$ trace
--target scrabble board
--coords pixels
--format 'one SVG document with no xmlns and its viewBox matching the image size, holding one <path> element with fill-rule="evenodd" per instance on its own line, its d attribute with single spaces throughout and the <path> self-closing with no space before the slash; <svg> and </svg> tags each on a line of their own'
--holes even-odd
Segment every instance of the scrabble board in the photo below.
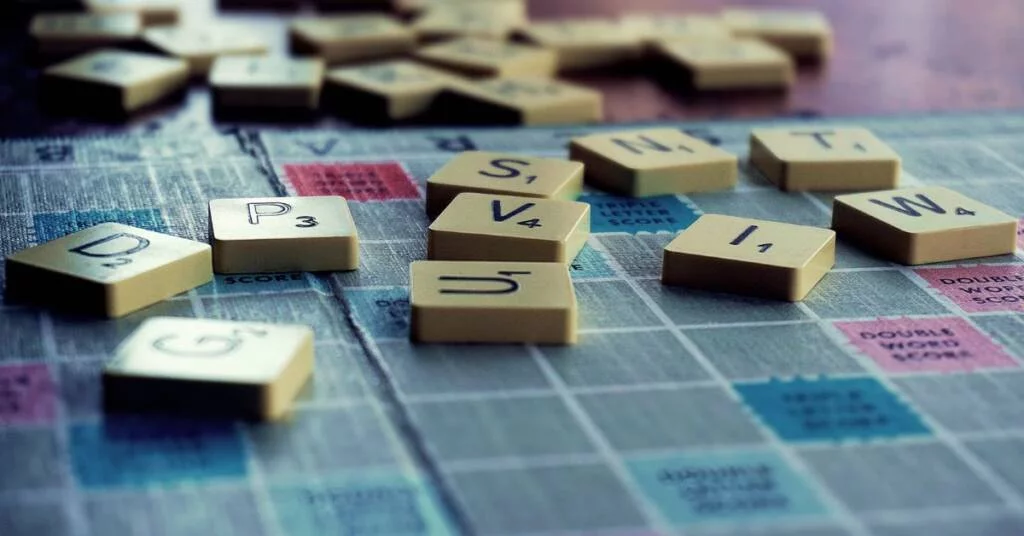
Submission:
<svg viewBox="0 0 1024 536">
<path fill-rule="evenodd" d="M 902 185 L 945 185 L 1014 215 L 1024 216 L 1024 113 L 992 114 L 674 124 L 742 158 L 736 190 L 631 200 L 588 192 L 594 234 L 570 268 L 581 311 L 577 346 L 414 345 L 408 341 L 408 266 L 425 255 L 424 180 L 456 152 L 471 148 L 564 157 L 569 138 L 616 128 L 609 126 L 526 129 L 350 131 L 330 130 L 196 131 L 187 137 L 150 136 L 23 139 L 0 142 L 0 251 L 4 254 L 104 221 L 114 221 L 206 242 L 208 198 L 338 194 L 347 197 L 362 240 L 358 271 L 334 274 L 289 273 L 217 275 L 211 284 L 117 320 L 75 317 L 7 304 L 0 311 L 0 534 L 27 534 L 454 534 L 943 535 L 1024 533 L 1024 371 L 1024 256 L 1018 255 L 910 268 L 889 264 L 839 242 L 836 267 L 802 303 L 773 302 L 661 286 L 661 247 L 703 212 L 828 226 L 832 193 L 782 193 L 745 163 L 751 127 L 857 125 L 871 129 L 903 157 Z M 316 336 L 315 376 L 290 419 L 277 425 L 103 414 L 99 404 L 99 367 L 120 341 L 153 315 L 309 324 Z"/>
</svg>

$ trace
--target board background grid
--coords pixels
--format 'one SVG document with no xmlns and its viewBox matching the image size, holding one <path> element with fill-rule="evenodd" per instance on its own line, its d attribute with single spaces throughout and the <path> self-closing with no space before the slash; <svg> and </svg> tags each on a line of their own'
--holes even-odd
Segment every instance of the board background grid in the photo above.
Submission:
<svg viewBox="0 0 1024 536">
<path fill-rule="evenodd" d="M 206 241 L 206 199 L 294 193 L 297 179 L 368 189 L 364 201 L 351 203 L 363 239 L 360 271 L 336 275 L 282 274 L 268 279 L 218 276 L 216 282 L 118 321 L 95 320 L 6 305 L 0 311 L 0 525 L 4 534 L 194 533 L 202 528 L 218 534 L 606 533 L 611 534 L 1010 534 L 1024 532 L 1024 474 L 1017 463 L 1024 446 L 1023 320 L 1020 306 L 967 312 L 914 269 L 892 265 L 839 245 L 836 270 L 803 303 L 788 304 L 663 288 L 657 281 L 662 246 L 701 210 L 827 227 L 831 197 L 823 194 L 783 194 L 743 165 L 736 191 L 664 198 L 637 206 L 675 223 L 611 224 L 623 200 L 601 198 L 607 232 L 595 233 L 572 269 L 581 306 L 581 345 L 573 348 L 413 346 L 406 339 L 408 262 L 425 255 L 423 199 L 408 199 L 396 162 L 422 194 L 426 177 L 455 151 L 473 148 L 562 157 L 571 136 L 628 126 L 515 130 L 235 131 L 174 138 L 154 136 L 11 140 L 0 143 L 0 252 L 5 254 L 106 218 Z M 317 375 L 291 423 L 268 425 L 102 416 L 98 406 L 98 371 L 104 357 L 143 319 L 157 314 L 306 323 L 317 331 Z M 904 157 L 904 184 L 946 184 L 1009 213 L 1024 217 L 1023 114 L 1002 113 L 799 121 L 800 126 L 859 124 L 872 129 Z M 985 351 L 977 370 L 898 370 L 864 352 L 842 329 L 880 318 L 900 326 L 934 319 L 959 329 L 957 341 Z M 662 468 L 753 467 L 766 473 L 785 508 L 697 513 L 657 479 Z M 857 428 L 827 427 L 820 438 L 800 436 L 777 401 L 799 404 L 816 396 L 835 404 L 866 404 L 883 420 Z M 748 131 L 766 122 L 681 123 L 679 127 L 745 156 Z M 940 265 L 967 274 L 986 268 L 1024 274 L 1019 255 Z M 347 172 L 323 180 L 323 167 Z"/>
</svg>

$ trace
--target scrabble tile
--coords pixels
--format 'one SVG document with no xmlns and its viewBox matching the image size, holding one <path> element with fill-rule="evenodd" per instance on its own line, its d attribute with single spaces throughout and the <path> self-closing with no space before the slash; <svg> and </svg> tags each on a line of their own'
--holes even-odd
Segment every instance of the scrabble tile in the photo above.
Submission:
<svg viewBox="0 0 1024 536">
<path fill-rule="evenodd" d="M 182 90 L 188 81 L 189 71 L 185 61 L 166 57 L 111 50 L 102 50 L 81 56 L 48 68 L 43 72 L 42 87 L 45 99 L 69 102 L 90 110 L 102 109 L 129 112 L 145 107 Z M 75 95 L 74 101 L 67 100 L 70 95 Z"/>
<path fill-rule="evenodd" d="M 358 234 L 345 198 L 338 196 L 312 196 L 307 197 L 218 199 L 209 201 L 210 238 L 214 249 L 213 266 L 216 273 L 246 273 L 302 271 L 336 271 L 355 270 L 358 266 Z"/>
<path fill-rule="evenodd" d="M 392 0 L 393 8 L 399 12 L 405 14 L 418 14 L 428 10 L 441 7 L 485 5 L 501 5 L 499 9 L 506 10 L 505 14 L 510 15 L 516 18 L 525 20 L 527 11 L 526 6 L 526 0 Z M 519 4 L 506 7 L 506 5 L 517 4 Z"/>
<path fill-rule="evenodd" d="M 85 7 L 87 12 L 103 14 L 122 13 L 131 13 L 139 15 L 143 26 L 168 25 L 178 24 L 180 14 L 179 0 L 84 0 Z"/>
<path fill-rule="evenodd" d="M 773 46 L 755 39 L 699 39 L 663 41 L 656 46 L 656 53 L 662 57 L 671 70 L 678 69 L 685 75 L 684 84 L 699 90 L 722 90 L 764 88 L 787 88 L 793 84 L 795 76 L 795 68 L 792 60 L 787 54 Z"/>
<path fill-rule="evenodd" d="M 129 13 L 104 15 L 83 13 L 43 13 L 35 16 L 32 20 L 29 32 L 34 41 L 38 52 L 45 55 L 71 54 L 108 46 L 124 44 L 136 40 L 142 29 L 141 17 L 137 14 Z"/>
<path fill-rule="evenodd" d="M 416 35 L 412 30 L 392 17 L 381 14 L 358 15 L 306 18 L 299 19 L 291 23 L 289 34 L 291 50 L 294 54 L 315 56 L 330 64 L 342 63 L 374 59 L 398 55 L 411 51 L 416 45 Z"/>
<path fill-rule="evenodd" d="M 664 13 L 660 14 L 633 14 L 622 17 L 621 22 L 627 31 L 639 37 L 644 43 L 651 44 L 662 41 L 681 40 L 689 40 L 699 38 L 728 38 L 732 36 L 731 31 L 718 16 L 695 14 L 683 14 Z"/>
<path fill-rule="evenodd" d="M 824 129 L 802 128 L 753 129 L 750 139 L 750 162 L 782 190 L 791 191 L 858 190 L 894 189 L 899 181 L 900 157 L 866 128 L 836 128 Z"/>
<path fill-rule="evenodd" d="M 738 171 L 736 156 L 672 128 L 655 128 L 646 130 L 597 134 L 570 140 L 569 159 L 581 162 L 585 165 L 585 181 L 589 185 L 621 194 L 642 197 L 679 193 L 702 192 L 731 188 L 736 184 Z"/>
<path fill-rule="evenodd" d="M 577 341 L 577 308 L 575 295 L 566 265 L 560 263 L 417 261 L 410 264 L 411 339 L 427 343 L 458 342 L 571 344 Z"/>
<path fill-rule="evenodd" d="M 155 317 L 146 320 L 116 349 L 113 358 L 104 367 L 102 378 L 104 407 L 109 410 L 133 412 L 154 411 L 191 414 L 197 416 L 237 417 L 253 419 L 278 419 L 286 414 L 300 390 L 312 374 L 314 363 L 313 331 L 308 326 L 169 317 Z"/>
<path fill-rule="evenodd" d="M 590 232 L 590 205 L 580 202 L 478 193 L 463 193 L 458 195 L 429 227 L 427 257 L 432 260 L 553 262 L 568 263 L 573 261 L 585 244 Z"/>
<path fill-rule="evenodd" d="M 768 42 L 798 58 L 825 58 L 830 55 L 833 47 L 832 30 L 826 18 L 819 12 L 806 10 L 786 9 L 727 9 L 722 12 L 722 19 L 736 36 L 757 38 Z"/>
<path fill-rule="evenodd" d="M 519 0 L 492 0 L 485 2 L 451 1 L 447 2 L 433 2 L 426 6 L 422 15 L 411 26 L 421 38 L 429 41 L 461 37 L 477 37 L 501 40 L 507 38 L 517 28 L 522 26 L 526 20 L 526 4 Z"/>
<path fill-rule="evenodd" d="M 211 281 L 211 248 L 205 244 L 116 223 L 103 223 L 43 244 L 14 253 L 6 258 L 6 290 L 8 299 L 111 317 L 120 317 Z"/>
<path fill-rule="evenodd" d="M 425 47 L 416 52 L 416 59 L 469 76 L 484 77 L 502 77 L 527 76 L 550 77 L 555 73 L 556 57 L 554 52 L 528 45 L 478 38 L 467 37 Z"/>
<path fill-rule="evenodd" d="M 603 98 L 600 92 L 584 87 L 560 81 L 534 77 L 512 77 L 454 84 L 443 91 L 436 107 L 440 116 L 449 121 L 473 124 L 504 125 L 534 125 L 592 123 L 601 121 L 603 116 Z"/>
<path fill-rule="evenodd" d="M 215 61 L 209 79 L 215 108 L 276 108 L 313 110 L 318 108 L 325 63 L 318 59 L 298 59 L 274 57 L 244 56 L 222 56 Z"/>
<path fill-rule="evenodd" d="M 532 23 L 525 27 L 521 32 L 527 41 L 552 50 L 557 54 L 558 70 L 569 71 L 611 66 L 638 59 L 642 53 L 642 42 L 639 36 L 623 25 L 611 20 L 587 19 Z"/>
<path fill-rule="evenodd" d="M 373 119 L 402 120 L 420 115 L 427 111 L 440 93 L 455 77 L 449 73 L 407 60 L 394 60 L 385 62 L 333 69 L 326 74 L 323 99 L 324 107 L 340 114 Z"/>
<path fill-rule="evenodd" d="M 840 237 L 884 258 L 907 265 L 913 265 L 1014 253 L 1017 219 L 950 189 L 942 187 L 926 187 L 842 195 L 834 197 L 832 227 Z"/>
<path fill-rule="evenodd" d="M 515 154 L 475 151 L 464 151 L 451 158 L 445 165 L 428 178 L 426 188 L 426 207 L 428 216 L 433 219 L 460 193 L 471 192 L 514 195 L 525 197 L 574 201 L 582 190 L 584 167 L 580 162 Z"/>
<path fill-rule="evenodd" d="M 801 301 L 833 266 L 835 259 L 835 233 L 831 230 L 807 226 L 705 213 L 665 247 L 661 282 L 667 285 L 680 285 L 709 290 L 791 301 Z"/>
<path fill-rule="evenodd" d="M 187 61 L 192 75 L 207 75 L 217 57 L 228 55 L 258 55 L 267 54 L 268 44 L 261 36 L 243 28 L 219 24 L 212 24 L 203 26 L 163 26 L 144 30 L 143 39 L 148 45 L 161 52 Z"/>
</svg>

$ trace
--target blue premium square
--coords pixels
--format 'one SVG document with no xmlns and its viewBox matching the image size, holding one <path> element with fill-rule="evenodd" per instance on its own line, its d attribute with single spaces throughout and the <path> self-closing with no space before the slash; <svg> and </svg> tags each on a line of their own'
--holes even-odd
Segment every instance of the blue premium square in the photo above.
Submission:
<svg viewBox="0 0 1024 536">
<path fill-rule="evenodd" d="M 700 214 L 696 209 L 672 195 L 659 196 L 639 199 L 606 195 L 583 195 L 579 201 L 591 204 L 591 233 L 605 233 L 616 232 L 627 233 L 667 231 L 677 232 L 686 228 L 698 218 Z"/>
<path fill-rule="evenodd" d="M 119 209 L 97 210 L 45 213 L 33 215 L 33 222 L 37 241 L 41 243 L 48 242 L 74 232 L 107 222 L 116 222 L 156 232 L 168 233 L 161 210 L 153 208 L 146 209 L 127 210 Z"/>
</svg>

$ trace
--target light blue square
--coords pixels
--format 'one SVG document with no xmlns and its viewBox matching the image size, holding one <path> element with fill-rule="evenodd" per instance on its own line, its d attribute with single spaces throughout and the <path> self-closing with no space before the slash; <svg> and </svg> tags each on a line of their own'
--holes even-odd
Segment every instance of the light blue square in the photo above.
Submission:
<svg viewBox="0 0 1024 536">
<path fill-rule="evenodd" d="M 235 274 L 215 274 L 212 281 L 197 288 L 196 292 L 201 296 L 213 296 L 231 294 L 251 294 L 274 293 L 290 291 L 315 290 L 325 294 L 331 293 L 325 283 L 318 279 L 313 274 L 302 272 L 283 272 L 281 273 Z"/>
<path fill-rule="evenodd" d="M 758 449 L 754 450 L 724 450 L 684 453 L 653 458 L 641 458 L 626 460 L 629 470 L 639 487 L 673 525 L 684 526 L 708 523 L 746 523 L 781 520 L 804 516 L 822 516 L 827 514 L 826 508 L 805 481 L 774 451 Z"/>
<path fill-rule="evenodd" d="M 447 517 L 441 509 L 435 491 L 417 478 L 395 473 L 378 473 L 337 478 L 315 484 L 280 484 L 271 487 L 270 494 L 283 534 L 290 535 L 325 534 L 371 534 L 381 536 L 440 536 L 453 534 Z"/>
<path fill-rule="evenodd" d="M 606 195 L 590 195 L 580 196 L 579 201 L 591 204 L 591 233 L 620 232 L 627 233 L 668 231 L 677 232 L 686 228 L 698 218 L 700 213 L 694 208 L 673 195 L 669 195 L 645 198 L 631 198 Z"/>
<path fill-rule="evenodd" d="M 585 245 L 581 251 L 569 266 L 570 277 L 575 280 L 582 280 L 600 278 L 614 277 L 616 274 L 609 264 L 604 254 L 589 245 Z"/>
<path fill-rule="evenodd" d="M 763 383 L 734 384 L 745 403 L 771 428 L 784 440 L 796 442 L 832 440 L 885 438 L 931 434 L 917 415 L 903 402 L 874 378 L 857 377 L 853 378 L 825 378 L 809 381 L 800 378 L 786 382 L 775 380 Z"/>
<path fill-rule="evenodd" d="M 37 214 L 33 216 L 33 226 L 35 230 L 37 242 L 44 243 L 87 228 L 106 222 L 116 222 L 156 232 L 167 233 L 166 225 L 160 210 L 153 208 L 129 210 L 118 209 L 75 211 Z"/>
<path fill-rule="evenodd" d="M 345 289 L 344 297 L 350 308 L 357 323 L 374 338 L 405 338 L 409 337 L 410 319 L 409 290 L 405 287 L 393 287 L 381 289 Z"/>
</svg>

